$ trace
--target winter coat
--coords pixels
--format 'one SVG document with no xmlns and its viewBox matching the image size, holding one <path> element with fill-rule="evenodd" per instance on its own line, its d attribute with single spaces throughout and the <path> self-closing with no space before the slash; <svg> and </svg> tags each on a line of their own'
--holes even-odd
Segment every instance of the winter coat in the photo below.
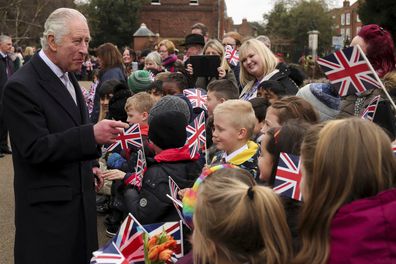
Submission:
<svg viewBox="0 0 396 264">
<path fill-rule="evenodd" d="M 330 241 L 331 245 L 330 250 L 329 264 L 338 264 L 342 263 L 355 264 L 363 264 L 396 263 L 396 230 L 395 226 L 396 220 L 396 188 L 380 192 L 375 196 L 354 201 L 341 207 L 332 220 L 330 231 Z"/>
<path fill-rule="evenodd" d="M 202 168 L 198 161 L 198 155 L 191 159 L 187 146 L 179 149 L 167 149 L 156 155 L 152 164 L 148 166 L 143 178 L 142 188 L 140 192 L 134 188 L 128 188 L 124 194 L 124 203 L 128 211 L 134 215 L 141 224 L 146 224 L 170 221 L 176 221 L 180 219 L 172 202 L 166 195 L 170 194 L 169 189 L 169 177 L 171 177 L 181 189 L 187 188 L 191 187 L 201 172 Z"/>
<path fill-rule="evenodd" d="M 238 154 L 229 161 L 229 163 L 237 166 L 250 172 L 257 182 L 259 180 L 259 176 L 258 159 L 260 153 L 260 149 L 258 145 L 254 142 L 249 140 L 247 143 L 248 147 L 248 149 L 244 150 L 240 153 Z M 211 163 L 212 165 L 220 163 L 225 163 L 222 160 L 224 153 L 224 151 L 220 151 L 215 154 L 215 155 Z"/>
</svg>

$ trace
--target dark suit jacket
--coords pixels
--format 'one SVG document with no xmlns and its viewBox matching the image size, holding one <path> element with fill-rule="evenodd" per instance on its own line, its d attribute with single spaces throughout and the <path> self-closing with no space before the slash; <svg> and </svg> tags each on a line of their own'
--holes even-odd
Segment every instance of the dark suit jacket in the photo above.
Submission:
<svg viewBox="0 0 396 264">
<path fill-rule="evenodd" d="M 77 107 L 72 98 L 64 85 L 36 53 L 29 63 L 25 65 L 11 77 L 5 87 L 4 96 L 4 107 L 6 123 L 9 129 L 13 151 L 15 204 L 15 222 L 16 226 L 15 249 L 15 263 L 77 263 L 88 263 L 91 256 L 92 251 L 97 249 L 97 236 L 94 183 L 92 171 L 92 159 L 99 157 L 100 152 L 94 138 L 93 127 L 88 120 L 88 114 L 80 88 L 74 76 L 69 77 L 75 88 L 78 105 Z"/>
</svg>

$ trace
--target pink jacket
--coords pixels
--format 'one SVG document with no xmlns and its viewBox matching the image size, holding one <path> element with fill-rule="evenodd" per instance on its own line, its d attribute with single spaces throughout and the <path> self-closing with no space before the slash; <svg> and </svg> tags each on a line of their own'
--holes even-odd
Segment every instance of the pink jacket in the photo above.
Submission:
<svg viewBox="0 0 396 264">
<path fill-rule="evenodd" d="M 332 221 L 330 234 L 331 240 L 331 249 L 330 253 L 329 264 L 339 263 L 358 264 L 375 264 L 396 263 L 396 189 L 391 189 L 380 193 L 376 196 L 355 201 L 340 208 Z"/>
</svg>

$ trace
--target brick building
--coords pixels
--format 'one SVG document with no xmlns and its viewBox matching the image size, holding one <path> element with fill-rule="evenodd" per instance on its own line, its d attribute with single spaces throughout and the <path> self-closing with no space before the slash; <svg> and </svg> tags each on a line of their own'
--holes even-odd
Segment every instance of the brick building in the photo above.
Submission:
<svg viewBox="0 0 396 264">
<path fill-rule="evenodd" d="M 358 7 L 359 1 L 356 1 L 354 4 L 350 5 L 350 1 L 343 1 L 343 7 L 334 9 L 330 12 L 334 20 L 334 30 L 336 35 L 343 37 L 345 42 L 350 42 L 353 37 L 357 35 L 358 32 L 362 26 L 362 23 L 358 15 Z"/>
<path fill-rule="evenodd" d="M 243 18 L 241 24 L 233 26 L 233 30 L 236 31 L 243 36 L 247 37 L 249 36 L 256 37 L 257 35 L 257 28 L 250 23 L 248 22 L 246 18 Z"/>
<path fill-rule="evenodd" d="M 141 8 L 139 23 L 145 23 L 150 30 L 155 34 L 159 33 L 160 39 L 167 38 L 179 43 L 183 41 L 185 36 L 191 32 L 191 26 L 196 23 L 199 22 L 203 23 L 208 26 L 209 34 L 209 38 L 218 38 L 223 36 L 224 32 L 229 30 L 232 19 L 228 18 L 226 11 L 226 5 L 224 0 L 151 0 Z"/>
</svg>

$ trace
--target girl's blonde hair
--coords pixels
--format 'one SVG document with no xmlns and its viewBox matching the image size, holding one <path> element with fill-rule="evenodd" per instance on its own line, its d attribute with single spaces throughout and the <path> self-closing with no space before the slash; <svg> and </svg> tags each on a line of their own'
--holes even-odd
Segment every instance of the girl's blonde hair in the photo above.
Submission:
<svg viewBox="0 0 396 264">
<path fill-rule="evenodd" d="M 205 54 L 206 50 L 209 48 L 211 48 L 218 52 L 221 60 L 221 64 L 220 67 L 225 70 L 228 71 L 231 69 L 227 62 L 225 58 L 225 53 L 223 45 L 217 40 L 215 39 L 210 39 L 205 45 L 203 49 L 203 54 Z"/>
<path fill-rule="evenodd" d="M 345 204 L 355 200 L 373 196 L 384 190 L 395 187 L 396 183 L 396 160 L 393 156 L 390 139 L 382 129 L 373 123 L 357 118 L 338 120 L 316 126 L 308 132 L 303 142 L 301 151 L 303 167 L 303 193 L 305 202 L 302 209 L 300 228 L 302 240 L 302 248 L 296 257 L 295 263 L 315 263 L 322 264 L 327 263 L 330 251 L 330 228 L 332 220 L 337 210 Z"/>
<path fill-rule="evenodd" d="M 273 71 L 274 71 L 276 67 L 278 62 L 276 57 L 269 48 L 265 46 L 262 42 L 256 39 L 250 39 L 243 42 L 239 50 L 239 58 L 241 63 L 240 72 L 240 81 L 243 86 L 247 84 L 248 82 L 256 79 L 256 76 L 249 74 L 243 65 L 243 63 L 246 59 L 250 52 L 257 54 L 262 61 L 263 65 L 263 76 L 267 75 Z"/>
<path fill-rule="evenodd" d="M 203 182 L 198 191 L 197 202 L 193 218 L 194 224 L 194 230 L 192 238 L 193 247 L 194 263 L 201 264 L 211 263 L 216 264 L 221 263 L 248 263 L 252 264 L 261 263 L 289 263 L 291 251 L 291 236 L 286 220 L 286 216 L 281 202 L 277 195 L 269 188 L 256 185 L 246 180 L 239 179 L 232 175 L 244 171 L 239 169 L 222 169 L 208 176 Z"/>
</svg>

